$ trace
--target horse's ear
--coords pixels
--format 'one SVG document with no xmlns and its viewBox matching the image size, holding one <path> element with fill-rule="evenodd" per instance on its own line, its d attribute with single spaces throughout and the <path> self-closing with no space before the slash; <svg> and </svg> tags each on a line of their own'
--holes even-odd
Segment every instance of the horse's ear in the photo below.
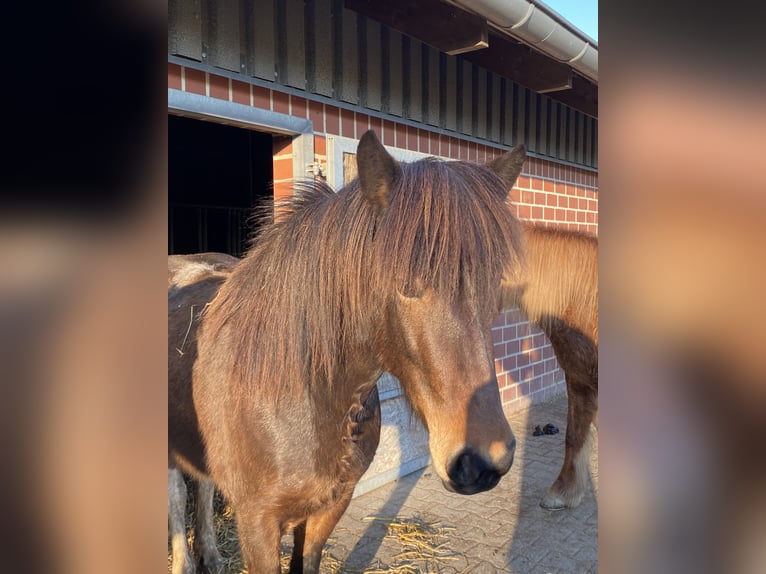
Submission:
<svg viewBox="0 0 766 574">
<path fill-rule="evenodd" d="M 519 144 L 512 149 L 490 163 L 489 166 L 503 181 L 507 186 L 506 193 L 512 188 L 518 177 L 521 171 L 526 158 L 526 149 L 523 144 Z"/>
<path fill-rule="evenodd" d="M 396 179 L 400 176 L 401 168 L 394 158 L 390 156 L 378 139 L 374 131 L 369 130 L 362 137 L 357 148 L 357 164 L 361 190 L 368 201 L 379 211 L 385 209 L 389 203 L 391 190 Z"/>
</svg>

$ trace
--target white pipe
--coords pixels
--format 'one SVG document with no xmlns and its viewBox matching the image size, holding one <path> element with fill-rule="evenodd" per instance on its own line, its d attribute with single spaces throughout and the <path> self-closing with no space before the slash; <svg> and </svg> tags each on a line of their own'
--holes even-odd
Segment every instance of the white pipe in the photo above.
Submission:
<svg viewBox="0 0 766 574">
<path fill-rule="evenodd" d="M 560 17 L 554 17 L 555 12 L 542 8 L 539 3 L 534 3 L 527 0 L 453 0 L 454 3 L 487 19 L 489 23 L 502 30 L 507 34 L 532 46 L 556 60 L 569 65 L 591 81 L 598 82 L 598 47 L 582 33 L 575 33 L 576 29 Z"/>
</svg>

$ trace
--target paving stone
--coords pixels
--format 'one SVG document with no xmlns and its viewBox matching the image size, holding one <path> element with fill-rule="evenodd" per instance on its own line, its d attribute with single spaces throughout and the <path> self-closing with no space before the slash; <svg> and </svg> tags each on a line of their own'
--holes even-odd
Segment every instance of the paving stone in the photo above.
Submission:
<svg viewBox="0 0 766 574">
<path fill-rule="evenodd" d="M 592 485 L 579 508 L 554 512 L 546 511 L 539 506 L 539 501 L 558 474 L 563 458 L 564 433 L 566 426 L 566 395 L 511 415 L 509 422 L 517 437 L 517 448 L 513 468 L 494 490 L 470 496 L 463 496 L 448 492 L 430 467 L 355 498 L 328 542 L 328 552 L 345 564 L 339 572 L 361 572 L 372 569 L 387 570 L 401 565 L 400 555 L 405 549 L 401 540 L 388 534 L 385 522 L 364 520 L 365 517 L 378 516 L 399 521 L 419 520 L 444 529 L 445 541 L 442 551 L 453 554 L 453 558 L 425 562 L 416 566 L 423 573 L 435 572 L 453 574 L 494 574 L 500 572 L 514 574 L 581 574 L 598 571 L 598 508 L 597 504 L 598 474 L 597 436 L 594 436 L 591 464 Z M 560 434 L 532 437 L 532 429 L 550 422 L 560 428 Z M 323 566 L 322 574 L 333 571 Z"/>
</svg>

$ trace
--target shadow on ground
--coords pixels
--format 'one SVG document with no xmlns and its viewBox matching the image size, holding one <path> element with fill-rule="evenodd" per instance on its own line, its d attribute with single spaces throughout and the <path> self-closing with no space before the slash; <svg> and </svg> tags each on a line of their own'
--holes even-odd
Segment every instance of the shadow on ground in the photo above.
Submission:
<svg viewBox="0 0 766 574">
<path fill-rule="evenodd" d="M 594 490 L 598 485 L 598 434 L 593 430 L 593 453 L 591 457 L 591 484 L 581 505 L 577 509 L 551 512 L 539 507 L 539 501 L 558 474 L 563 458 L 567 399 L 564 395 L 513 414 L 508 418 L 518 443 L 513 468 L 493 490 L 470 496 L 463 496 L 446 491 L 437 476 L 427 467 L 355 498 L 327 542 L 321 570 L 322 574 L 377 572 L 495 573 L 526 574 L 567 573 L 587 574 L 598 571 L 597 528 L 598 507 Z M 228 572 L 240 573 L 241 561 L 233 516 L 217 498 L 217 530 L 221 552 L 228 563 Z M 393 532 L 391 525 L 413 527 L 420 534 L 417 545 Z M 533 437 L 533 428 L 550 423 L 561 429 L 558 434 Z"/>
</svg>

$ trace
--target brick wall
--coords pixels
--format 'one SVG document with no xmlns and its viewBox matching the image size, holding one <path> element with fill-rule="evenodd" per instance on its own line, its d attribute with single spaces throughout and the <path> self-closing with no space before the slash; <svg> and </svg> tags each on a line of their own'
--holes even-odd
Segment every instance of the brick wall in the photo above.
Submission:
<svg viewBox="0 0 766 574">
<path fill-rule="evenodd" d="M 480 162 L 490 161 L 505 151 L 496 147 L 400 123 L 394 117 L 384 118 L 221 76 L 169 63 L 168 72 L 168 87 L 311 120 L 314 127 L 315 161 L 327 163 L 326 134 L 358 139 L 368 128 L 376 131 L 384 145 L 449 158 Z M 511 198 L 517 217 L 550 226 L 598 234 L 598 174 L 592 171 L 540 158 L 528 158 L 521 176 L 511 192 Z M 536 326 L 529 324 L 517 309 L 496 316 L 492 329 L 496 368 L 504 409 L 509 413 L 565 391 L 564 377 L 546 337 Z M 292 148 L 289 138 L 274 137 L 275 195 L 289 193 L 289 183 L 292 177 Z"/>
</svg>

